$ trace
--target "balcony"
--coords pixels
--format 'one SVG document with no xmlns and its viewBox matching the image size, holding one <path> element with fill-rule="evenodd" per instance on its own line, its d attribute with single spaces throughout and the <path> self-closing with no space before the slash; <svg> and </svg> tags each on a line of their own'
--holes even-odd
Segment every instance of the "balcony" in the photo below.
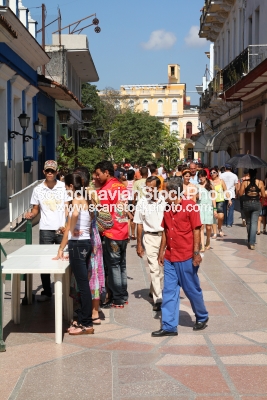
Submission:
<svg viewBox="0 0 267 400">
<path fill-rule="evenodd" d="M 200 28 L 199 37 L 204 38 L 213 42 L 215 41 L 225 22 L 230 12 L 235 0 L 206 0 L 202 10 L 202 14 L 200 18 Z"/>
<path fill-rule="evenodd" d="M 262 63 L 263 61 L 267 59 L 267 45 L 250 45 L 238 56 L 229 64 L 227 66 L 222 72 L 223 76 L 223 91 L 227 90 L 233 86 L 242 79 L 249 73 Z"/>
</svg>

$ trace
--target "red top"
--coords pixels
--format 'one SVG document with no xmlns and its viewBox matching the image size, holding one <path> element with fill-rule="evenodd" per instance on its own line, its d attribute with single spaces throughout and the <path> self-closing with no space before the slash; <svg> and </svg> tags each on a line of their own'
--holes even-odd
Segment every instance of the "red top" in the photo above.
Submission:
<svg viewBox="0 0 267 400">
<path fill-rule="evenodd" d="M 164 258 L 171 262 L 185 261 L 193 257 L 193 230 L 201 226 L 200 213 L 197 209 L 195 201 L 189 200 L 182 200 L 178 206 L 180 211 L 165 211 L 162 223 L 162 227 L 164 228 L 166 236 L 167 246 Z"/>
<path fill-rule="evenodd" d="M 125 210 L 125 200 L 127 197 L 128 192 L 125 186 L 121 183 L 115 178 L 112 178 L 105 183 L 102 188 L 98 190 L 98 197 L 99 195 L 101 205 L 109 205 L 108 211 L 111 213 L 114 224 L 112 228 L 107 230 L 102 233 L 102 235 L 115 240 L 124 240 L 128 239 L 128 218 L 127 214 Z"/>
</svg>

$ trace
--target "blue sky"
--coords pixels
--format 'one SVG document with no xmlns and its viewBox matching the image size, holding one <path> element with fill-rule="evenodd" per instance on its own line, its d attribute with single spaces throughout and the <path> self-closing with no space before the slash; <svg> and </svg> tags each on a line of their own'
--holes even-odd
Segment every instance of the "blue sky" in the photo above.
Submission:
<svg viewBox="0 0 267 400">
<path fill-rule="evenodd" d="M 47 16 L 46 24 L 57 17 L 57 6 L 60 7 L 62 18 L 62 27 L 96 12 L 102 32 L 96 35 L 92 26 L 82 31 L 88 35 L 90 51 L 100 78 L 96 85 L 101 90 L 108 86 L 119 90 L 120 85 L 131 84 L 154 84 L 167 82 L 167 64 L 178 63 L 181 67 L 181 82 L 187 83 L 187 91 L 195 91 L 195 85 L 201 83 L 208 60 L 204 52 L 209 50 L 209 42 L 197 37 L 199 26 L 200 10 L 203 6 L 204 0 L 105 0 L 46 0 Z M 41 9 L 36 7 L 40 5 L 36 0 L 23 0 L 23 4 L 29 8 L 33 18 L 39 22 L 37 29 L 41 29 Z M 47 44 L 51 43 L 51 31 L 58 29 L 55 23 L 51 28 L 47 29 L 46 40 Z M 199 96 L 193 93 L 188 93 L 191 97 L 191 104 L 198 104 Z M 38 40 L 41 41 L 41 34 L 38 34 Z"/>
</svg>

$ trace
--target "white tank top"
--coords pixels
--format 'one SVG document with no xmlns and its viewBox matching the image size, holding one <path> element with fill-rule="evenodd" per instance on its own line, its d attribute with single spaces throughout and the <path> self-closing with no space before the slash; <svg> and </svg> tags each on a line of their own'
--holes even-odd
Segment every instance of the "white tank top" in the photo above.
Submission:
<svg viewBox="0 0 267 400">
<path fill-rule="evenodd" d="M 75 230 L 80 231 L 80 232 L 79 236 L 72 236 L 70 231 L 67 238 L 70 240 L 81 240 L 90 239 L 90 235 L 91 219 L 90 214 L 88 210 L 80 210 L 80 211 L 78 215 L 78 219 L 75 228 Z M 73 217 L 72 216 L 72 210 L 69 214 L 69 218 Z"/>
<path fill-rule="evenodd" d="M 130 181 L 127 181 L 128 198 L 128 200 L 133 200 L 133 188 L 134 180 Z"/>
</svg>

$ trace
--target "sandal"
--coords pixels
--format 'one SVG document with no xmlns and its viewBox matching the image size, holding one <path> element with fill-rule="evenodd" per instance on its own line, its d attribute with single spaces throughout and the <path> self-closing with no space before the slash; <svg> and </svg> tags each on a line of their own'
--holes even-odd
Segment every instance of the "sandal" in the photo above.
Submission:
<svg viewBox="0 0 267 400">
<path fill-rule="evenodd" d="M 210 248 L 210 243 L 205 245 L 205 250 L 209 250 L 211 247 Z"/>
<path fill-rule="evenodd" d="M 93 324 L 96 325 L 101 325 L 101 321 L 99 317 L 95 318 L 93 318 L 92 321 Z"/>
<path fill-rule="evenodd" d="M 113 303 L 109 306 L 112 308 L 124 308 L 124 304 L 117 304 Z"/>
<path fill-rule="evenodd" d="M 131 235 L 131 240 L 136 240 L 136 237 L 133 235 Z"/>
<path fill-rule="evenodd" d="M 70 327 L 66 329 L 67 334 L 68 333 L 73 330 L 78 326 L 78 322 L 76 321 L 72 321 Z"/>
<path fill-rule="evenodd" d="M 217 234 L 212 234 L 214 235 L 210 238 L 215 239 L 217 238 Z"/>
<path fill-rule="evenodd" d="M 68 333 L 71 335 L 79 335 L 90 334 L 94 334 L 94 328 L 89 326 L 90 327 L 85 327 L 81 325 L 77 325 L 77 327 L 73 330 L 72 330 Z"/>
<path fill-rule="evenodd" d="M 222 230 L 219 230 L 219 236 L 222 237 L 224 236 L 224 234 Z"/>
<path fill-rule="evenodd" d="M 259 235 L 262 233 L 259 231 L 258 230 L 256 234 Z"/>
</svg>

